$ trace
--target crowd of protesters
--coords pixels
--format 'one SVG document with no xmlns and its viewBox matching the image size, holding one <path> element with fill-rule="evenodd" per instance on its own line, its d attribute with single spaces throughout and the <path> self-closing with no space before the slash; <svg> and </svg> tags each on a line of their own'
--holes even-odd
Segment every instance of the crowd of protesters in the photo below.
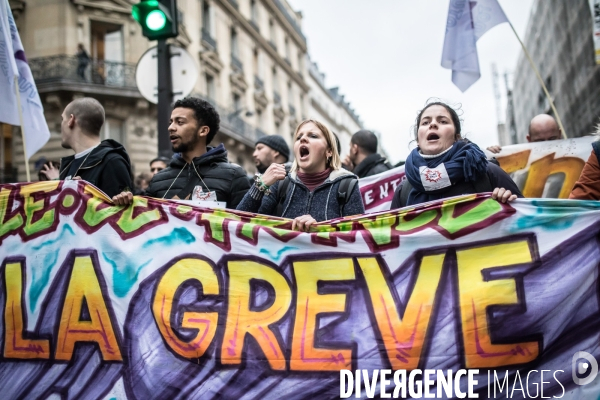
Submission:
<svg viewBox="0 0 600 400">
<path fill-rule="evenodd" d="M 100 140 L 100 132 L 105 120 L 104 108 L 97 100 L 89 97 L 73 100 L 62 113 L 61 132 L 62 146 L 76 153 L 59 161 L 43 161 L 38 174 L 40 180 L 58 179 L 62 180 L 79 179 L 92 183 L 108 195 L 118 205 L 132 204 L 134 194 L 166 199 L 210 201 L 227 208 L 293 219 L 292 228 L 307 232 L 314 223 L 345 216 L 361 214 L 365 211 L 357 180 L 393 169 L 392 165 L 377 152 L 378 138 L 372 131 L 360 130 L 352 136 L 347 156 L 342 161 L 340 143 L 335 133 L 321 122 L 314 120 L 301 121 L 294 134 L 292 152 L 283 137 L 274 135 L 261 137 L 256 143 L 253 158 L 258 173 L 250 179 L 242 167 L 229 161 L 225 145 L 209 146 L 220 127 L 220 116 L 211 104 L 199 98 L 190 97 L 177 101 L 173 107 L 168 132 L 174 154 L 173 158 L 157 157 L 150 162 L 149 169 L 133 178 L 130 159 L 124 147 L 113 139 Z M 406 179 L 396 189 L 392 203 L 393 209 L 464 194 L 491 192 L 494 199 L 505 203 L 524 196 L 509 175 L 488 159 L 479 147 L 462 136 L 459 116 L 451 105 L 433 100 L 417 114 L 413 134 L 417 145 L 408 156 L 405 166 Z M 600 200 L 600 141 L 596 143 L 570 198 L 577 199 Z M 527 140 L 531 142 L 561 139 L 561 132 L 552 116 L 543 114 L 531 119 Z M 492 146 L 487 149 L 496 154 L 502 151 L 501 146 Z"/>
</svg>

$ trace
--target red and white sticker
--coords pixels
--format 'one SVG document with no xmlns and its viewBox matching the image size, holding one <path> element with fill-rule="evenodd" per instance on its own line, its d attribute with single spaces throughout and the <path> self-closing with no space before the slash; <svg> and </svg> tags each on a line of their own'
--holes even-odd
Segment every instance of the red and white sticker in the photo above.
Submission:
<svg viewBox="0 0 600 400">
<path fill-rule="evenodd" d="M 426 191 L 431 191 L 440 189 L 451 186 L 451 182 L 445 167 L 443 163 L 438 166 L 434 168 L 430 168 L 425 166 L 420 167 L 420 176 L 423 186 Z"/>
</svg>

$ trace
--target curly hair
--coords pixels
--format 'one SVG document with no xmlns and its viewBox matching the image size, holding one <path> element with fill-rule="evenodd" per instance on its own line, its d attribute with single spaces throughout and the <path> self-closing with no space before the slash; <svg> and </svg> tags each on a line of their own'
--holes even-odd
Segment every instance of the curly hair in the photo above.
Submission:
<svg viewBox="0 0 600 400">
<path fill-rule="evenodd" d="M 186 97 L 186 98 L 176 101 L 173 108 L 188 108 L 194 110 L 194 114 L 199 126 L 208 126 L 209 132 L 206 138 L 206 144 L 209 144 L 220 129 L 220 116 L 214 107 L 208 102 L 199 98 L 193 97 Z"/>
</svg>

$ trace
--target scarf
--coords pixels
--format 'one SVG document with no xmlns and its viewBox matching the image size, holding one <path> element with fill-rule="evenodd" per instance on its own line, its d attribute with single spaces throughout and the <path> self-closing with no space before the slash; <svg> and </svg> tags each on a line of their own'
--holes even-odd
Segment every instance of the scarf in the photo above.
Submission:
<svg viewBox="0 0 600 400">
<path fill-rule="evenodd" d="M 310 192 L 313 192 L 315 188 L 322 184 L 329 176 L 331 172 L 330 167 L 322 172 L 309 174 L 298 171 L 297 174 L 298 179 L 308 188 Z"/>
<path fill-rule="evenodd" d="M 487 160 L 485 155 L 476 144 L 458 141 L 450 148 L 436 157 L 430 158 L 424 158 L 417 148 L 412 151 L 407 159 L 405 166 L 406 177 L 414 189 L 409 194 L 408 204 L 418 204 L 431 200 L 431 195 L 444 197 L 443 192 L 449 187 L 460 182 L 475 182 L 482 174 L 487 172 Z"/>
</svg>

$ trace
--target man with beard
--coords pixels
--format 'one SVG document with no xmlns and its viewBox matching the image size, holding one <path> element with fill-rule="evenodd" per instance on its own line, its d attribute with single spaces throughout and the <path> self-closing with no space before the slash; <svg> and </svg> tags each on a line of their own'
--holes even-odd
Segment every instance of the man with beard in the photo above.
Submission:
<svg viewBox="0 0 600 400">
<path fill-rule="evenodd" d="M 288 172 L 291 167 L 291 163 L 288 162 L 290 153 L 289 147 L 282 137 L 277 135 L 267 135 L 258 140 L 255 145 L 255 150 L 253 153 L 253 157 L 258 173 L 264 173 L 272 163 L 283 164 Z M 252 178 L 251 184 L 254 182 L 254 178 Z"/>
<path fill-rule="evenodd" d="M 226 150 L 222 144 L 215 147 L 207 146 L 219 130 L 220 116 L 211 104 L 198 98 L 189 97 L 175 102 L 170 121 L 169 133 L 174 155 L 168 167 L 156 174 L 152 179 L 145 193 L 147 196 L 168 199 L 191 199 L 193 191 L 199 198 L 226 203 L 226 207 L 235 209 L 249 188 L 249 184 L 244 170 L 239 166 L 229 163 Z M 124 192 L 113 198 L 115 204 L 124 205 L 132 203 L 132 194 Z M 196 187 L 201 187 L 200 196 L 198 191 Z"/>
</svg>

